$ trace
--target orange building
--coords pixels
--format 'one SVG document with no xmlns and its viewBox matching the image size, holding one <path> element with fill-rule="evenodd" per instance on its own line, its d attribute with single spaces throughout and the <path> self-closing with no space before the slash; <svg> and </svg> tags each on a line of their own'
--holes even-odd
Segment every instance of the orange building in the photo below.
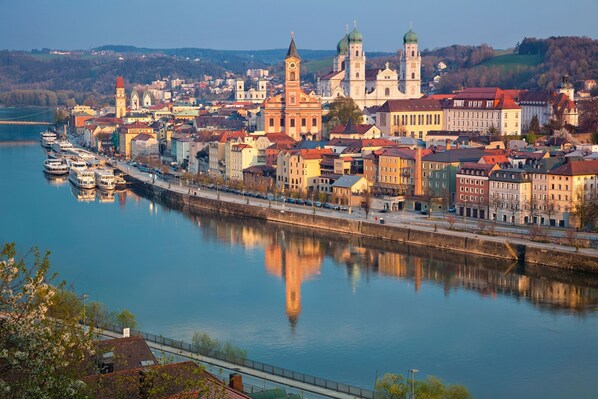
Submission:
<svg viewBox="0 0 598 399">
<path fill-rule="evenodd" d="M 121 118 L 126 116 L 126 98 L 124 80 L 122 76 L 118 76 L 116 81 L 115 96 L 115 114 L 116 118 Z"/>
<path fill-rule="evenodd" d="M 284 94 L 268 98 L 263 102 L 264 124 L 265 133 L 284 133 L 298 141 L 304 138 L 309 140 L 321 137 L 322 123 L 322 109 L 320 100 L 314 94 L 307 94 L 301 90 L 300 77 L 300 69 L 301 59 L 298 54 L 293 37 L 285 60 L 285 90 Z"/>
</svg>

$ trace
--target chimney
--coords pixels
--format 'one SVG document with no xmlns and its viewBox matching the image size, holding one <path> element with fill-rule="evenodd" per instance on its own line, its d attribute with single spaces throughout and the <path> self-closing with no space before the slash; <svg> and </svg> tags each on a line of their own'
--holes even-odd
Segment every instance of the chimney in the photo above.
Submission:
<svg viewBox="0 0 598 399">
<path fill-rule="evenodd" d="M 445 143 L 446 149 L 447 151 L 451 149 L 451 141 L 450 139 L 446 139 Z"/>
<path fill-rule="evenodd" d="M 417 146 L 415 157 L 415 171 L 414 176 L 415 174 L 414 183 L 415 187 L 414 188 L 414 196 L 422 196 L 422 148 Z"/>
<path fill-rule="evenodd" d="M 239 392 L 244 392 L 243 389 L 242 375 L 237 373 L 233 373 L 229 375 L 229 387 Z"/>
</svg>

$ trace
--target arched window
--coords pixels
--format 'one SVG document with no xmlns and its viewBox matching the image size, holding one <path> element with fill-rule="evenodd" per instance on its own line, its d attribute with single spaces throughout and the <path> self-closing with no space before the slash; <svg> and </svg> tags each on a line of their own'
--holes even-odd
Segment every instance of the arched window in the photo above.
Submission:
<svg viewBox="0 0 598 399">
<path fill-rule="evenodd" d="M 412 52 L 412 58 L 415 54 L 414 50 L 413 49 Z"/>
<path fill-rule="evenodd" d="M 387 88 L 385 90 L 385 96 L 389 96 L 390 94 L 390 90 L 391 89 Z"/>
<path fill-rule="evenodd" d="M 411 77 L 413 79 L 415 79 L 415 74 L 413 71 Z"/>
<path fill-rule="evenodd" d="M 359 76 L 359 72 L 356 73 L 356 78 L 357 78 L 361 77 Z"/>
<path fill-rule="evenodd" d="M 359 53 L 356 49 L 355 55 L 358 56 L 359 56 Z"/>
<path fill-rule="evenodd" d="M 293 81 L 294 81 L 296 77 L 295 72 L 291 71 L 293 72 L 290 72 L 290 80 Z"/>
</svg>

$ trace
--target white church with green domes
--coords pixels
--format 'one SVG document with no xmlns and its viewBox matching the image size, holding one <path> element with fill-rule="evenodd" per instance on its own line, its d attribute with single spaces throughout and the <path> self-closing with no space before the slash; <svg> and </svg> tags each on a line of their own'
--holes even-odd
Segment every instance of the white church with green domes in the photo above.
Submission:
<svg viewBox="0 0 598 399">
<path fill-rule="evenodd" d="M 353 31 L 345 35 L 337 44 L 337 54 L 334 59 L 332 71 L 317 80 L 317 94 L 322 97 L 322 103 L 330 102 L 341 95 L 351 97 L 360 108 L 379 106 L 388 100 L 395 99 L 413 99 L 422 97 L 421 90 L 421 57 L 418 47 L 418 39 L 416 33 L 411 29 L 403 36 L 403 49 L 400 53 L 400 69 L 398 74 L 387 62 L 384 69 L 366 69 L 366 57 L 363 51 L 363 36 L 355 27 Z"/>
</svg>

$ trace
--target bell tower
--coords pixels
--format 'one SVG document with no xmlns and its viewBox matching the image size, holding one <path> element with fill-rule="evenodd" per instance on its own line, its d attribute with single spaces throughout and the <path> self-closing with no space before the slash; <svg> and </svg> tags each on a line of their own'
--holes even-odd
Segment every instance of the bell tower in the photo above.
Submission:
<svg viewBox="0 0 598 399">
<path fill-rule="evenodd" d="M 399 85 L 400 91 L 404 94 L 405 98 L 421 98 L 421 56 L 418 47 L 418 38 L 415 32 L 411 28 L 403 37 L 404 48 L 400 60 L 400 70 Z"/>
<path fill-rule="evenodd" d="M 285 101 L 284 124 L 286 134 L 297 139 L 299 136 L 299 121 L 297 120 L 301 110 L 301 98 L 300 71 L 301 59 L 298 54 L 294 39 L 294 35 L 292 32 L 291 37 L 291 42 L 285 60 Z"/>
</svg>

